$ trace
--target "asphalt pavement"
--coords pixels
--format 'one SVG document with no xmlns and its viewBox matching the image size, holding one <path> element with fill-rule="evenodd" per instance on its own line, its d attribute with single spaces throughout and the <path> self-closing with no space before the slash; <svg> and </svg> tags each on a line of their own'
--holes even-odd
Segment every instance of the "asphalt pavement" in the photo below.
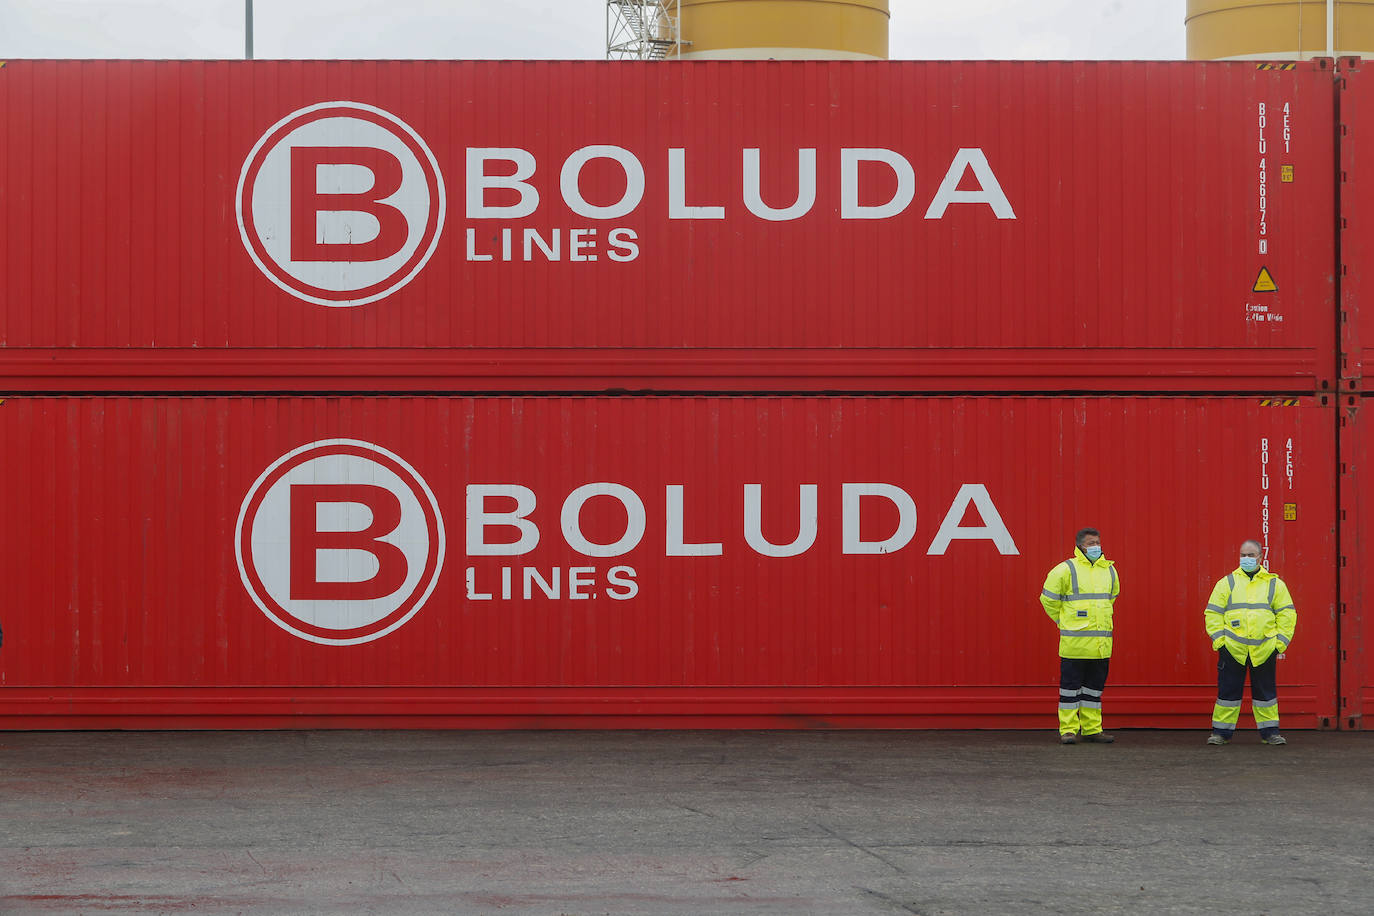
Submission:
<svg viewBox="0 0 1374 916">
<path fill-rule="evenodd" d="M 1370 913 L 1374 902 L 1374 733 L 1290 732 L 1288 747 L 1261 746 L 1252 730 L 1225 748 L 1207 747 L 1200 732 L 1127 731 L 1115 745 L 1060 747 L 1052 732 L 424 732 L 416 731 L 0 733 L 0 913 L 619 914 Z"/>
</svg>

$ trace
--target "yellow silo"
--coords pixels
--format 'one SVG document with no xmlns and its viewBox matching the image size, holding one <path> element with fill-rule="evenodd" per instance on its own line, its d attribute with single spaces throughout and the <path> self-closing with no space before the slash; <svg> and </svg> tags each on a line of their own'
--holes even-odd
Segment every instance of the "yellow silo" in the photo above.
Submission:
<svg viewBox="0 0 1374 916">
<path fill-rule="evenodd" d="M 839 59 L 880 60 L 888 58 L 889 0 L 680 0 L 681 59 Z"/>
<path fill-rule="evenodd" d="M 1329 49 L 1337 56 L 1374 56 L 1374 0 L 1259 0 L 1188 0 L 1186 16 L 1187 57 L 1196 60 L 1240 59 L 1283 60 L 1304 60 L 1327 55 Z M 1327 32 L 1327 9 L 1334 8 L 1333 29 Z"/>
</svg>

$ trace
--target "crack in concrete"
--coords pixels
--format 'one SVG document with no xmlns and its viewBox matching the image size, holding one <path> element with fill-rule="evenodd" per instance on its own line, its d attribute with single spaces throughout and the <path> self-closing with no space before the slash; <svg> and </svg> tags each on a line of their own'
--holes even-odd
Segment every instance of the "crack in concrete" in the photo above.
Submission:
<svg viewBox="0 0 1374 916">
<path fill-rule="evenodd" d="M 880 855 L 869 848 L 853 841 L 831 829 L 823 823 L 815 822 L 819 828 L 832 837 L 841 841 L 855 849 L 868 855 L 885 864 L 897 874 L 907 875 L 906 870 Z"/>
<path fill-rule="evenodd" d="M 894 907 L 903 912 L 922 916 L 919 910 L 916 909 L 914 904 L 908 904 L 889 896 L 870 889 L 856 886 L 855 889 L 866 896 L 874 898 L 879 901 Z"/>
</svg>

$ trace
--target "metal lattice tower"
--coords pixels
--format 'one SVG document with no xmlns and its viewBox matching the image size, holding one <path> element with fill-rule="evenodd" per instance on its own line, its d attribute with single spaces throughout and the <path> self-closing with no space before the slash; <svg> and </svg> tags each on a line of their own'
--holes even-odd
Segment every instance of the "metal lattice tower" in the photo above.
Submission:
<svg viewBox="0 0 1374 916">
<path fill-rule="evenodd" d="M 607 0 L 606 17 L 606 59 L 659 60 L 678 57 L 680 49 L 680 20 L 678 0 Z"/>
</svg>

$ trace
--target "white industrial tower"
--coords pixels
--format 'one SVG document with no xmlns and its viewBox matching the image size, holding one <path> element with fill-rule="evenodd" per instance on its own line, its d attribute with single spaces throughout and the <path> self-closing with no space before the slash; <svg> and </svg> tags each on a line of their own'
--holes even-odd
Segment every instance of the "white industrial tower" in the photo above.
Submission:
<svg viewBox="0 0 1374 916">
<path fill-rule="evenodd" d="M 680 49 L 680 20 L 678 0 L 607 0 L 606 17 L 606 59 L 659 60 L 678 57 Z"/>
</svg>

